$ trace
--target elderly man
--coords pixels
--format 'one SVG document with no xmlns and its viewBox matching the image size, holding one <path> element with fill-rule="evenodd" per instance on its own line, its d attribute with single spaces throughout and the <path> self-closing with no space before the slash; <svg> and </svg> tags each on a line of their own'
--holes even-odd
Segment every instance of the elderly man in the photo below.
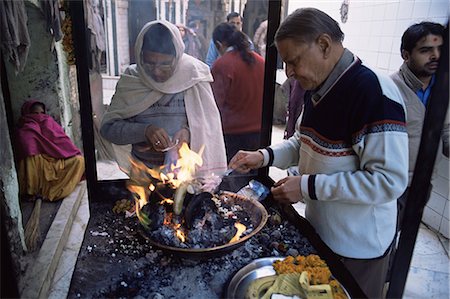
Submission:
<svg viewBox="0 0 450 299">
<path fill-rule="evenodd" d="M 400 93 L 390 78 L 381 76 L 362 64 L 361 60 L 341 45 L 344 35 L 336 21 L 322 11 L 311 8 L 298 9 L 287 17 L 276 33 L 275 42 L 280 55 L 285 63 L 288 77 L 294 77 L 306 91 L 303 116 L 295 135 L 279 144 L 253 152 L 239 151 L 230 162 L 230 167 L 242 172 L 259 167 L 273 165 L 284 169 L 297 163 L 299 167 L 300 176 L 288 176 L 275 183 L 272 193 L 275 200 L 288 204 L 302 201 L 306 203 L 306 217 L 326 244 L 338 255 L 369 298 L 381 298 L 388 265 L 390 248 L 395 236 L 397 206 L 396 201 L 407 186 L 408 143 L 405 125 L 405 112 Z"/>
</svg>

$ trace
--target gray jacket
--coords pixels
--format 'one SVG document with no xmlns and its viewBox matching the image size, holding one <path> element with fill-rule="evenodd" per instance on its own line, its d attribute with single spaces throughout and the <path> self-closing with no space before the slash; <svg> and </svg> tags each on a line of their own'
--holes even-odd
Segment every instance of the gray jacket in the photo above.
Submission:
<svg viewBox="0 0 450 299">
<path fill-rule="evenodd" d="M 415 93 L 422 87 L 422 83 L 411 71 L 405 63 L 400 67 L 399 71 L 391 75 L 391 77 L 396 84 L 403 98 L 407 112 L 406 118 L 407 124 L 407 130 L 409 142 L 409 185 L 411 181 L 415 166 L 421 139 L 422 129 L 425 116 L 426 108 Z M 441 139 L 448 147 L 449 122 L 448 113 L 445 121 Z M 440 144 L 436 159 L 436 165 L 442 157 L 442 145 Z M 436 174 L 436 168 L 435 166 L 433 176 Z"/>
</svg>

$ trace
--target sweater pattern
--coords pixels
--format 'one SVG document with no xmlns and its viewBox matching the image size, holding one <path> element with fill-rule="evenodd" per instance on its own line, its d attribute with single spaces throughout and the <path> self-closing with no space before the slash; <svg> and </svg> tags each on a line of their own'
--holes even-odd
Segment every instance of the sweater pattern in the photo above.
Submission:
<svg viewBox="0 0 450 299">
<path fill-rule="evenodd" d="M 386 133 L 393 133 L 397 132 L 406 133 L 405 118 L 404 110 L 401 104 L 384 95 L 380 84 L 366 84 L 365 80 L 371 81 L 376 79 L 376 75 L 369 69 L 359 63 L 351 67 L 346 73 L 316 106 L 311 99 L 311 92 L 307 92 L 305 98 L 305 112 L 300 128 L 300 140 L 302 145 L 310 147 L 317 154 L 331 157 L 356 156 L 354 146 L 364 141 L 368 135 Z M 355 85 L 362 85 L 354 89 Z"/>
<path fill-rule="evenodd" d="M 302 193 L 307 202 L 306 217 L 313 225 L 326 244 L 340 255 L 355 258 L 373 258 L 381 256 L 392 241 L 395 229 L 396 199 L 403 191 L 406 183 L 407 140 L 406 136 L 405 113 L 399 93 L 392 81 L 385 81 L 374 72 L 360 63 L 356 63 L 344 73 L 329 91 L 315 104 L 311 98 L 311 92 L 307 92 L 305 98 L 304 115 L 299 129 L 300 137 L 299 168 L 302 175 Z M 352 248 L 346 247 L 347 243 L 353 243 Z M 354 240 L 360 240 L 355 245 Z"/>
</svg>

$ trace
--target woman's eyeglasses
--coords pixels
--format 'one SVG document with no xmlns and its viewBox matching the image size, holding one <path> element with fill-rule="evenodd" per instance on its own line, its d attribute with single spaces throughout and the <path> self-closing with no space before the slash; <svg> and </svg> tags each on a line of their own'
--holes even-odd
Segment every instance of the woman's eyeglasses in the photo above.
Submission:
<svg viewBox="0 0 450 299">
<path fill-rule="evenodd" d="M 173 67 L 173 61 L 170 62 L 154 63 L 153 62 L 149 63 L 145 62 L 144 61 L 143 66 L 146 71 L 155 71 L 157 68 L 159 71 L 166 72 L 172 71 Z"/>
</svg>

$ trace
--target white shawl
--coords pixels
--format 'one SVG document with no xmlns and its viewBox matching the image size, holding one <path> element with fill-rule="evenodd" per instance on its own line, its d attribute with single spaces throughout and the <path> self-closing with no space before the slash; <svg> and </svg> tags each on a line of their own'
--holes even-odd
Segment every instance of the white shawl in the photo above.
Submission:
<svg viewBox="0 0 450 299">
<path fill-rule="evenodd" d="M 190 148 L 197 153 L 203 144 L 204 145 L 202 173 L 222 173 L 226 168 L 226 156 L 220 115 L 210 85 L 213 80 L 209 67 L 202 62 L 184 53 L 184 44 L 178 29 L 176 26 L 166 21 L 161 20 L 147 23 L 138 35 L 135 47 L 135 56 L 138 63 L 130 66 L 120 78 L 110 105 L 103 118 L 102 124 L 115 119 L 125 119 L 139 114 L 155 103 L 165 94 L 172 94 L 184 92 L 184 99 L 191 139 Z M 150 27 L 159 23 L 168 28 L 172 34 L 172 39 L 176 52 L 176 66 L 173 74 L 166 82 L 156 82 L 144 71 L 141 53 L 144 35 Z M 131 144 L 127 148 L 127 156 L 119 155 L 117 150 L 118 146 L 114 146 L 118 163 L 125 171 L 129 170 L 129 160 Z"/>
</svg>

